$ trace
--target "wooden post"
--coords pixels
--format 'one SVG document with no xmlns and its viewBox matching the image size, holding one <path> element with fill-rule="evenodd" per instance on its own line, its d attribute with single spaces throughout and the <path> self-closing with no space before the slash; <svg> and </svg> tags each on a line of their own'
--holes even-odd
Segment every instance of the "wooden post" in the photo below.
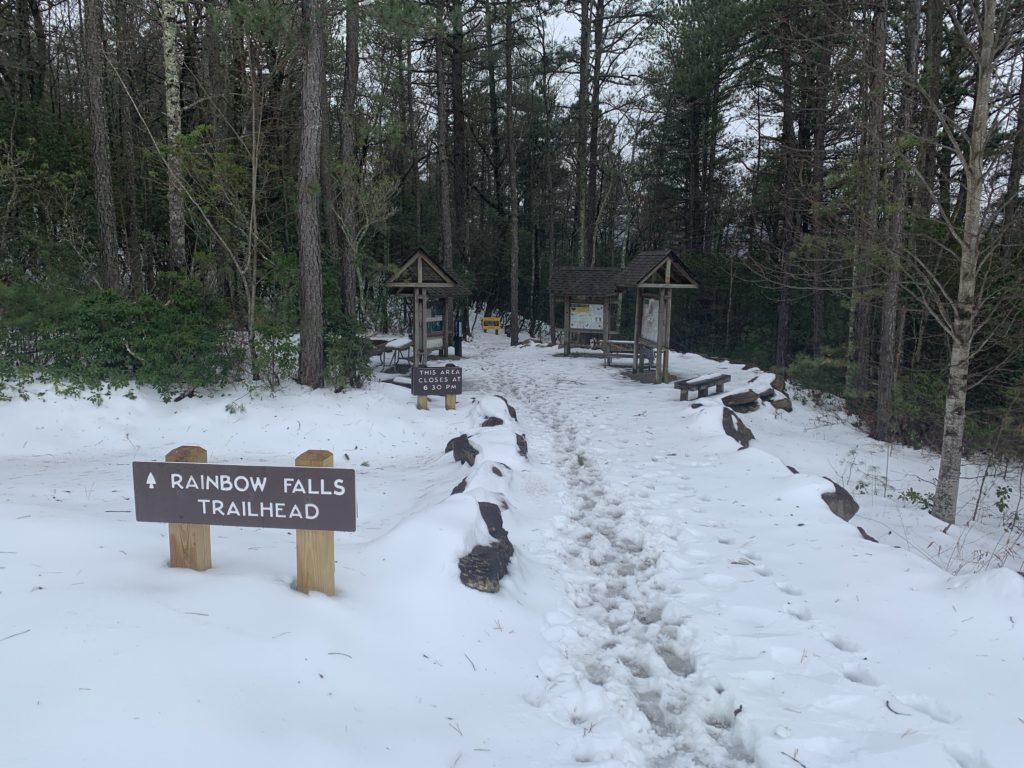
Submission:
<svg viewBox="0 0 1024 768">
<path fill-rule="evenodd" d="M 445 395 L 445 410 L 456 410 L 456 395 Z"/>
<path fill-rule="evenodd" d="M 610 327 L 611 323 L 610 306 L 610 300 L 606 297 L 603 301 L 603 310 L 604 314 L 602 334 L 602 339 L 605 356 L 605 365 L 607 366 L 611 364 L 610 343 Z"/>
<path fill-rule="evenodd" d="M 563 310 L 564 319 L 563 323 L 564 329 L 564 356 L 570 356 L 570 350 L 571 298 L 572 300 L 571 294 L 564 297 L 564 312 Z"/>
<path fill-rule="evenodd" d="M 671 333 L 672 313 L 672 304 L 673 290 L 665 289 L 666 299 L 665 306 L 666 320 L 665 343 L 663 374 L 663 383 L 669 382 L 669 372 L 668 368 Z"/>
<path fill-rule="evenodd" d="M 297 567 L 296 590 L 303 592 L 318 591 L 332 597 L 335 593 L 334 532 L 317 530 L 295 530 L 296 544 Z M 333 453 L 323 450 L 307 450 L 295 459 L 295 467 L 333 467 Z"/>
<path fill-rule="evenodd" d="M 641 369 L 640 362 L 640 346 L 642 334 L 642 320 L 643 314 L 642 303 L 643 297 L 641 288 L 637 288 L 635 292 L 634 344 L 633 367 L 634 374 L 639 374 Z"/>
<path fill-rule="evenodd" d="M 209 525 L 178 523 L 169 523 L 170 566 L 189 568 L 199 571 L 204 571 L 212 568 L 212 555 Z M 172 462 L 207 463 L 208 458 L 207 451 L 200 446 L 182 445 L 166 454 L 165 461 Z"/>
<path fill-rule="evenodd" d="M 418 410 L 429 410 L 428 397 L 424 395 L 418 395 L 417 398 L 416 406 Z"/>
</svg>

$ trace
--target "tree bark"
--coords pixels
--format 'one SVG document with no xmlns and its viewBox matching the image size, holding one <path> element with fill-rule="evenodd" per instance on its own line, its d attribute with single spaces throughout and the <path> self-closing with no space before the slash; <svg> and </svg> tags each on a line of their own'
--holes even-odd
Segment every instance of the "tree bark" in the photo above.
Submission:
<svg viewBox="0 0 1024 768">
<path fill-rule="evenodd" d="M 161 0 L 162 32 L 166 121 L 168 187 L 167 191 L 170 264 L 173 269 L 182 270 L 186 264 L 185 215 L 184 198 L 182 190 L 182 167 L 176 144 L 181 131 L 181 118 L 180 67 L 177 45 L 177 20 L 178 0 Z"/>
<path fill-rule="evenodd" d="M 342 97 L 341 156 L 345 181 L 342 188 L 346 193 L 346 199 L 340 201 L 341 208 L 340 215 L 350 220 L 354 217 L 355 196 L 359 179 L 355 137 L 357 92 L 359 79 L 359 53 L 360 13 L 358 0 L 346 0 L 345 75 Z M 355 319 L 357 315 L 357 245 L 346 233 L 341 253 L 342 286 L 344 311 Z M 352 231 L 352 225 L 343 228 L 347 234 Z"/>
<path fill-rule="evenodd" d="M 452 8 L 451 63 L 451 102 L 452 124 L 451 146 L 452 150 L 452 222 L 453 226 L 452 245 L 454 264 L 464 269 L 468 268 L 470 255 L 467 250 L 467 227 L 466 212 L 468 183 L 467 179 L 466 116 L 464 90 L 465 68 L 465 39 L 462 1 L 456 0 Z"/>
<path fill-rule="evenodd" d="M 517 168 L 513 118 L 514 102 L 513 98 L 514 86 L 512 56 L 514 32 L 513 27 L 513 7 L 510 2 L 507 7 L 505 26 L 505 83 L 506 95 L 505 118 L 506 159 L 508 171 L 509 194 L 508 209 L 510 276 L 510 339 L 513 346 L 519 344 L 519 227 L 518 210 L 519 206 Z"/>
<path fill-rule="evenodd" d="M 439 204 L 442 266 L 449 271 L 453 266 L 453 253 L 450 170 L 448 155 L 449 147 L 448 115 L 448 87 L 446 74 L 445 37 L 444 31 L 439 31 L 436 40 L 437 125 L 437 165 L 439 185 Z"/>
<path fill-rule="evenodd" d="M 947 392 L 945 402 L 941 456 L 932 514 L 943 522 L 954 523 L 956 517 L 966 411 L 966 398 L 972 346 L 978 302 L 977 287 L 982 235 L 982 198 L 984 190 L 984 155 L 990 132 L 989 116 L 995 47 L 995 22 L 997 3 L 991 0 L 984 3 L 979 21 L 978 46 L 976 54 L 977 72 L 967 151 L 963 171 L 964 214 L 960 257 L 958 295 L 953 308 L 951 347 Z"/>
<path fill-rule="evenodd" d="M 91 127 L 95 192 L 98 232 L 98 247 L 100 259 L 98 277 L 101 287 L 108 289 L 118 289 L 121 283 L 117 229 L 112 186 L 112 171 L 109 141 L 109 129 L 104 84 L 105 66 L 102 39 L 102 0 L 83 0 L 84 24 L 83 36 L 85 58 L 87 101 Z"/>
<path fill-rule="evenodd" d="M 322 386 L 324 366 L 322 281 L 320 217 L 321 193 L 319 179 L 322 136 L 322 93 L 324 78 L 324 48 L 322 0 L 302 0 L 303 35 L 304 43 L 301 103 L 302 119 L 300 143 L 298 185 L 299 205 L 298 220 L 300 320 L 299 383 L 314 388 Z"/>
<path fill-rule="evenodd" d="M 908 208 L 906 176 L 910 158 L 906 154 L 898 158 L 893 173 L 893 201 L 889 230 L 888 261 L 881 313 L 878 384 L 874 437 L 887 441 L 893 438 L 893 422 L 900 341 L 898 333 L 899 297 L 902 278 L 902 255 L 907 246 L 905 231 L 906 212 Z M 921 6 L 921 0 L 908 0 L 905 23 L 907 31 L 906 70 L 900 105 L 900 130 L 903 136 L 911 136 L 915 101 L 911 84 L 917 76 L 917 63 Z"/>
<path fill-rule="evenodd" d="M 600 103 L 601 79 L 601 62 L 603 50 L 605 0 L 596 0 L 594 13 L 592 38 L 593 42 L 593 66 L 591 80 L 589 111 L 589 146 L 588 151 L 586 200 L 583 209 L 586 213 L 584 236 L 585 246 L 584 263 L 588 266 L 594 266 L 596 262 L 596 233 L 599 208 L 597 204 L 598 198 L 597 190 L 599 135 L 601 114 Z"/>
<path fill-rule="evenodd" d="M 576 208 L 577 264 L 583 266 L 587 264 L 587 222 L 589 213 L 587 209 L 588 151 L 588 109 L 591 67 L 590 60 L 590 50 L 592 26 L 590 15 L 590 0 L 580 0 L 580 20 L 579 89 L 577 105 L 576 168 Z"/>
</svg>

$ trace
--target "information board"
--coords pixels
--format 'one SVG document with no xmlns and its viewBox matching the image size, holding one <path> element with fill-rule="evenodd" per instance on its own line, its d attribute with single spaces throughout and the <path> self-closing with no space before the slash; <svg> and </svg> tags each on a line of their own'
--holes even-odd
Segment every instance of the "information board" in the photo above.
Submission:
<svg viewBox="0 0 1024 768">
<path fill-rule="evenodd" d="M 570 307 L 570 330 L 604 331 L 604 304 L 582 304 L 572 303 Z"/>
<path fill-rule="evenodd" d="M 660 301 L 655 298 L 644 298 L 642 312 L 641 337 L 642 338 L 657 345 L 658 339 Z"/>
<path fill-rule="evenodd" d="M 353 469 L 308 467 L 246 466 L 177 462 L 133 462 L 133 469 L 136 515 L 137 521 L 337 531 L 356 531 L 355 473 Z"/>
<path fill-rule="evenodd" d="M 417 396 L 438 395 L 455 395 L 462 394 L 462 369 L 454 364 L 448 364 L 442 367 L 413 366 L 411 373 L 412 394 Z"/>
</svg>

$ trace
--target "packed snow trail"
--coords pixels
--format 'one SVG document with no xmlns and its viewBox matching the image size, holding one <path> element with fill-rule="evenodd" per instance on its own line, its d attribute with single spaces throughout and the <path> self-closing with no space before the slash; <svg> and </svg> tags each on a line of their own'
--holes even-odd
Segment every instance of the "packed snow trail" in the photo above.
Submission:
<svg viewBox="0 0 1024 768">
<path fill-rule="evenodd" d="M 578 737 L 563 747 L 565 759 L 601 766 L 706 767 L 856 766 L 860 768 L 987 768 L 992 765 L 968 732 L 958 728 L 961 678 L 943 685 L 927 667 L 891 683 L 877 669 L 901 669 L 900 658 L 935 641 L 934 632 L 886 594 L 891 585 L 874 582 L 876 564 L 905 569 L 909 591 L 935 589 L 945 575 L 904 553 L 862 541 L 854 528 L 832 517 L 819 495 L 832 487 L 820 477 L 792 474 L 781 461 L 755 448 L 743 451 L 721 431 L 721 408 L 711 400 L 700 410 L 678 402 L 673 389 L 634 383 L 594 359 L 560 358 L 549 348 L 510 350 L 504 337 L 475 343 L 477 388 L 508 395 L 530 440 L 531 464 L 549 469 L 562 503 L 539 538 L 563 578 L 567 592 L 566 607 L 549 615 L 547 637 L 558 651 L 541 662 L 545 680 L 530 699 L 560 721 L 576 725 Z M 955 596 L 928 597 L 921 610 L 940 615 L 940 629 L 963 654 L 975 651 L 974 638 L 958 637 Z M 894 647 L 866 648 L 856 637 L 856 627 L 891 627 Z M 524 489 L 517 502 L 542 504 L 555 494 Z M 944 698 L 912 688 L 922 675 Z M 828 552 L 846 552 L 840 569 L 831 569 Z"/>
<path fill-rule="evenodd" d="M 696 669 L 691 639 L 682 613 L 665 614 L 666 590 L 664 565 L 679 546 L 679 529 L 670 517 L 651 513 L 653 489 L 641 488 L 629 500 L 611 486 L 604 470 L 589 454 L 597 430 L 590 416 L 613 419 L 614 403 L 594 403 L 583 379 L 559 371 L 558 361 L 552 361 L 552 378 L 539 381 L 529 371 L 515 367 L 513 358 L 497 354 L 482 365 L 496 391 L 506 391 L 518 410 L 537 462 L 551 461 L 565 481 L 562 513 L 554 515 L 551 554 L 567 566 L 562 571 L 574 611 L 551 615 L 548 636 L 563 652 L 562 659 L 547 659 L 543 664 L 548 690 L 537 702 L 580 728 L 580 738 L 571 748 L 574 761 L 619 766 L 738 766 L 750 763 L 732 729 L 735 702 Z"/>
</svg>

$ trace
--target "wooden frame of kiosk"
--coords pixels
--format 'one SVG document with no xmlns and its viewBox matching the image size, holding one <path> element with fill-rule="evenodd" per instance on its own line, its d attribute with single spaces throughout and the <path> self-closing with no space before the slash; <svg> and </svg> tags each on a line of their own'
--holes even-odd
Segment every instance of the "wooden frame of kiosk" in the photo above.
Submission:
<svg viewBox="0 0 1024 768">
<path fill-rule="evenodd" d="M 634 356 L 633 370 L 639 372 L 643 347 L 653 352 L 655 383 L 669 382 L 668 363 L 668 352 L 670 344 L 672 304 L 672 292 L 677 289 L 693 289 L 699 285 L 673 250 L 658 250 L 639 253 L 620 274 L 616 285 L 623 290 L 635 290 Z"/>
<path fill-rule="evenodd" d="M 424 365 L 431 351 L 438 348 L 440 357 L 446 357 L 448 348 L 453 336 L 453 323 L 452 300 L 469 295 L 469 291 L 421 249 L 417 249 L 399 268 L 392 279 L 386 282 L 385 286 L 397 294 L 411 299 L 413 304 L 412 338 L 413 342 L 412 365 Z"/>
</svg>

